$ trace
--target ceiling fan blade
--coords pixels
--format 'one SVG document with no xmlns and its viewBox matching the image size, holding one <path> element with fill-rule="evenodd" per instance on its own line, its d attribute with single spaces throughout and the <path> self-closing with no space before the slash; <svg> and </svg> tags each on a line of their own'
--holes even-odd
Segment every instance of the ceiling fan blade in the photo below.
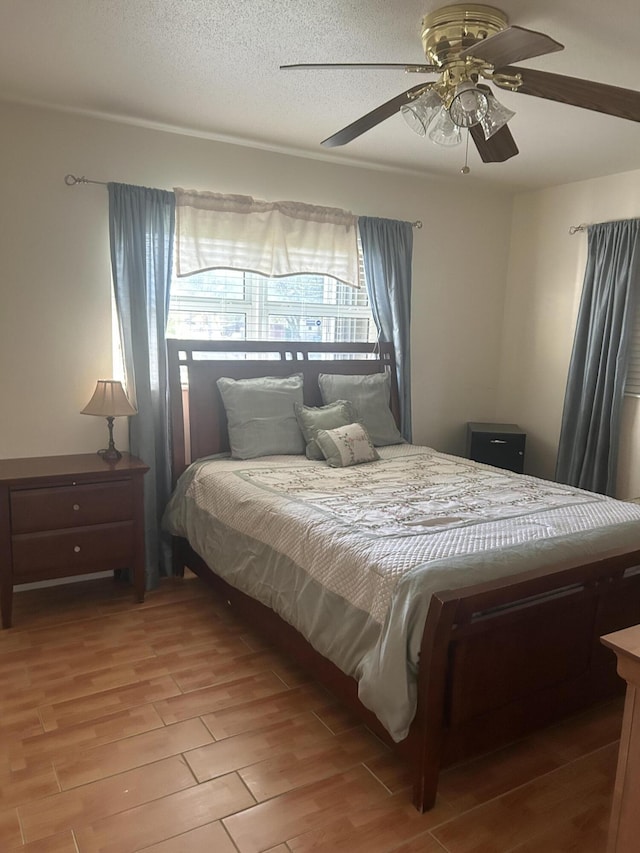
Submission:
<svg viewBox="0 0 640 853">
<path fill-rule="evenodd" d="M 516 26 L 511 26 L 462 51 L 460 55 L 463 59 L 470 57 L 476 58 L 489 63 L 496 68 L 500 68 L 504 65 L 543 55 L 564 49 L 565 46 L 543 33 Z"/>
<path fill-rule="evenodd" d="M 430 88 L 431 84 L 419 84 L 413 87 L 376 108 L 326 139 L 321 144 L 326 147 L 333 147 L 343 145 L 351 141 L 393 115 L 403 106 L 414 100 L 423 92 Z"/>
<path fill-rule="evenodd" d="M 506 124 L 502 127 L 492 136 L 486 141 L 481 125 L 476 125 L 470 128 L 471 135 L 478 151 L 483 162 L 487 163 L 494 162 L 503 162 L 518 154 L 519 150 L 511 133 Z"/>
<path fill-rule="evenodd" d="M 522 85 L 514 91 L 518 93 L 531 95 L 634 121 L 640 122 L 640 92 L 591 81 L 513 66 L 514 67 L 499 67 L 500 74 L 520 74 L 522 78 Z M 494 83 L 499 84 L 494 77 Z"/>
<path fill-rule="evenodd" d="M 317 70 L 350 69 L 384 69 L 401 70 L 411 73 L 431 73 L 441 70 L 436 66 L 424 64 L 404 63 L 299 63 L 279 66 L 280 70 L 306 70 L 310 69 Z"/>
</svg>

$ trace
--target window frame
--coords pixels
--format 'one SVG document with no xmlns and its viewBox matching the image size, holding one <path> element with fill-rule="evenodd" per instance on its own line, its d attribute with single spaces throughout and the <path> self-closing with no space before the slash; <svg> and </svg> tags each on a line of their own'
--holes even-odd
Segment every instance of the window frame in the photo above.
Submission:
<svg viewBox="0 0 640 853">
<path fill-rule="evenodd" d="M 288 276 L 283 278 L 306 278 L 321 279 L 324 292 L 328 289 L 334 293 L 334 302 L 288 299 L 269 299 L 269 290 L 271 282 L 283 281 L 282 277 L 273 279 L 251 271 L 217 269 L 198 273 L 196 275 L 226 276 L 229 272 L 242 275 L 243 298 L 238 298 L 208 294 L 178 294 L 174 285 L 170 298 L 166 337 L 171 338 L 193 337 L 171 331 L 172 315 L 183 313 L 222 315 L 244 315 L 244 336 L 233 340 L 259 341 L 278 340 L 278 337 L 269 336 L 270 318 L 280 317 L 318 318 L 324 321 L 321 325 L 320 341 L 341 343 L 344 339 L 335 337 L 340 321 L 367 321 L 367 338 L 355 336 L 355 342 L 375 343 L 378 335 L 373 314 L 365 287 L 356 289 L 329 276 L 312 273 L 302 276 Z M 346 300 L 340 298 L 342 286 L 345 297 L 348 292 L 353 291 L 353 298 Z M 185 282 L 195 276 L 186 276 L 174 280 L 175 284 Z M 217 338 L 209 336 L 198 339 L 225 340 L 224 336 Z M 334 331 L 327 336 L 327 327 Z M 359 300 L 364 304 L 356 304 Z"/>
</svg>

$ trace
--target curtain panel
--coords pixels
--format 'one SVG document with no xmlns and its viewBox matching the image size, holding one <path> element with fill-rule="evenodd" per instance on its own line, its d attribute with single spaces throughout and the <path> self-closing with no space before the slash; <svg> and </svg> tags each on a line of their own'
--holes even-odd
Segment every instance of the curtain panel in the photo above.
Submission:
<svg viewBox="0 0 640 853">
<path fill-rule="evenodd" d="M 596 492 L 615 496 L 621 414 L 636 299 L 640 285 L 640 220 L 636 219 L 598 224 L 588 228 L 588 256 L 566 389 L 555 477 L 558 481 Z"/>
<path fill-rule="evenodd" d="M 172 192 L 109 182 L 109 225 L 112 271 L 127 390 L 139 413 L 129 419 L 129 440 L 131 452 L 151 467 L 144 479 L 145 504 L 146 588 L 156 587 L 159 576 L 172 574 L 169 536 L 161 532 L 160 521 L 171 491 L 167 359 L 165 335 L 169 303 L 175 221 L 175 198 Z"/>
<path fill-rule="evenodd" d="M 362 249 L 366 283 L 369 299 L 380 340 L 394 343 L 397 365 L 401 420 L 400 429 L 403 436 L 407 441 L 412 441 L 411 407 L 410 330 L 412 270 L 413 226 L 408 222 L 360 216 L 358 222 Z"/>
<path fill-rule="evenodd" d="M 245 196 L 192 191 L 176 188 L 176 272 L 179 277 L 211 269 L 240 269 L 274 277 L 301 274 L 327 275 L 354 287 L 360 287 L 357 238 L 357 217 L 346 211 L 286 201 L 268 202 Z"/>
</svg>

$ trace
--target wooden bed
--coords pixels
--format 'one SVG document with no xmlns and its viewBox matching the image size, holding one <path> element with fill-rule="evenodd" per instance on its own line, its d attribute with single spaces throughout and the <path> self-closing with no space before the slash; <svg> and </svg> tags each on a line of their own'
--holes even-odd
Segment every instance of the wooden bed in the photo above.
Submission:
<svg viewBox="0 0 640 853">
<path fill-rule="evenodd" d="M 414 779 L 413 802 L 421 812 L 434 806 L 440 768 L 497 747 L 624 690 L 616 672 L 615 657 L 600 644 L 599 636 L 640 622 L 640 550 L 570 569 L 540 570 L 456 590 L 444 590 L 432 596 L 421 645 L 417 712 L 407 739 L 395 744 L 375 716 L 358 701 L 356 682 L 315 651 L 297 631 L 270 610 L 226 583 L 193 551 L 185 539 L 174 538 L 175 573 L 186 567 L 217 587 L 229 604 L 253 624 L 268 631 L 268 636 L 364 720 L 367 725 L 405 758 Z M 191 460 L 228 449 L 224 408 L 215 383 L 219 377 L 287 376 L 295 372 L 303 372 L 306 405 L 322 405 L 316 381 L 319 373 L 368 373 L 389 370 L 392 381 L 392 411 L 398 420 L 398 403 L 393 348 L 388 344 L 381 344 L 374 359 L 369 344 L 233 343 L 170 340 L 169 349 L 173 476 L 175 481 Z"/>
</svg>

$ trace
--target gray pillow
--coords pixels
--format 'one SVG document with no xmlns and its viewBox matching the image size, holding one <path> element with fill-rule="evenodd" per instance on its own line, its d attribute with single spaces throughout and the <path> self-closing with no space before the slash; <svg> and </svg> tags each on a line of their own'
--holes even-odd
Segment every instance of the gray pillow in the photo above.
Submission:
<svg viewBox="0 0 640 853">
<path fill-rule="evenodd" d="M 364 426 L 359 423 L 353 423 L 328 430 L 318 430 L 316 440 L 324 455 L 328 464 L 332 467 L 345 467 L 374 461 L 380 458 Z"/>
<path fill-rule="evenodd" d="M 318 429 L 328 430 L 354 422 L 355 416 L 352 404 L 344 400 L 337 401 L 320 407 L 311 407 L 295 403 L 294 409 L 299 426 L 306 442 L 306 457 L 312 460 L 324 460 L 324 456 L 315 439 Z"/>
<path fill-rule="evenodd" d="M 220 391 L 227 416 L 231 454 L 233 458 L 247 459 L 276 454 L 303 454 L 305 443 L 295 415 L 294 404 L 303 404 L 303 375 L 299 373 L 286 377 L 264 377 L 235 380 L 224 376 L 216 381 Z"/>
<path fill-rule="evenodd" d="M 327 404 L 339 400 L 347 400 L 353 404 L 358 420 L 364 425 L 374 445 L 382 446 L 402 443 L 404 440 L 398 430 L 390 408 L 390 382 L 388 373 L 379 373 L 363 375 L 320 374 L 318 380 L 323 402 Z"/>
</svg>

